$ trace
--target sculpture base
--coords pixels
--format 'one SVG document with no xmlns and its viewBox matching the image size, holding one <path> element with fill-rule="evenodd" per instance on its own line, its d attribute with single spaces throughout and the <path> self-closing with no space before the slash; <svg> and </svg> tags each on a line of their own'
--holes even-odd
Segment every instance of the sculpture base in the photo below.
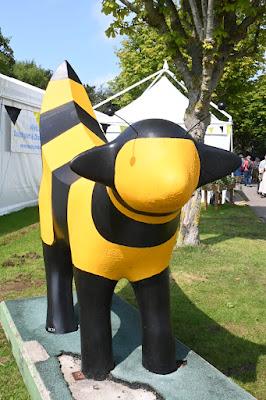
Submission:
<svg viewBox="0 0 266 400">
<path fill-rule="evenodd" d="M 199 356 L 181 343 L 177 341 L 177 359 L 187 359 L 187 365 L 182 366 L 175 372 L 168 375 L 156 375 L 144 369 L 141 363 L 141 349 L 140 324 L 137 310 L 122 300 L 118 296 L 114 296 L 112 310 L 112 322 L 114 355 L 116 366 L 110 375 L 109 379 L 101 382 L 85 379 L 80 372 L 80 348 L 79 331 L 63 335 L 54 335 L 45 331 L 46 301 L 45 297 L 2 302 L 0 306 L 0 320 L 6 335 L 11 343 L 14 355 L 28 390 L 33 400 L 64 400 L 73 399 L 80 400 L 90 398 L 94 400 L 132 399 L 141 400 L 153 400 L 157 399 L 174 400 L 251 400 L 255 398 L 234 383 L 228 378 Z"/>
</svg>

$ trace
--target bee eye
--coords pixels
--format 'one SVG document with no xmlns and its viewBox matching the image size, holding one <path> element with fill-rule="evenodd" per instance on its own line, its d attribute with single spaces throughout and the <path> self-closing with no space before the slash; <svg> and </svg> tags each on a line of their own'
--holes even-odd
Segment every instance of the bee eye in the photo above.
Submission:
<svg viewBox="0 0 266 400">
<path fill-rule="evenodd" d="M 135 164 L 136 160 L 135 156 L 132 156 L 130 160 L 130 165 L 133 166 Z"/>
</svg>

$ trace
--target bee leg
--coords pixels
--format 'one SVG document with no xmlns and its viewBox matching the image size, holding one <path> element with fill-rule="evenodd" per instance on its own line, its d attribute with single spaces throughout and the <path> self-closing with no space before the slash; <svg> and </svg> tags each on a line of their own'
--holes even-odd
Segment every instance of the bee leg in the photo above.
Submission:
<svg viewBox="0 0 266 400">
<path fill-rule="evenodd" d="M 47 311 L 46 330 L 49 332 L 59 334 L 76 331 L 78 328 L 77 320 L 74 311 L 72 290 L 73 272 L 70 249 L 66 243 L 62 241 L 56 241 L 51 247 L 43 242 L 43 251 L 45 266 L 47 286 Z"/>
<path fill-rule="evenodd" d="M 176 360 L 175 341 L 173 334 L 171 325 L 170 312 L 169 277 L 169 273 L 168 268 L 162 272 L 150 278 L 145 279 L 132 283 L 140 310 L 142 325 L 142 335 L 143 339 L 142 350 L 142 358 L 143 366 L 150 371 L 159 374 L 167 374 L 175 371 L 178 367 Z"/>
<path fill-rule="evenodd" d="M 102 380 L 106 378 L 109 373 L 114 367 L 112 344 L 111 315 L 111 304 L 113 294 L 117 281 L 112 280 L 74 268 L 74 274 L 77 291 L 79 306 L 80 323 L 81 345 L 81 357 L 82 371 L 86 377 L 98 380 Z"/>
</svg>

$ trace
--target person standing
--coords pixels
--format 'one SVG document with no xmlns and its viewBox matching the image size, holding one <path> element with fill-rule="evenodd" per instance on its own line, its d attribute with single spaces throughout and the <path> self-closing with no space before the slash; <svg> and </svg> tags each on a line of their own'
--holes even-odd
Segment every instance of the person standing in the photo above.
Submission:
<svg viewBox="0 0 266 400">
<path fill-rule="evenodd" d="M 243 164 L 244 180 L 244 186 L 251 185 L 252 175 L 252 170 L 253 164 L 251 160 L 251 156 L 247 155 L 249 156 L 246 156 Z"/>
<path fill-rule="evenodd" d="M 236 183 L 236 184 L 240 185 L 239 186 L 240 191 L 242 188 L 243 170 L 244 160 L 244 156 L 241 154 L 238 156 L 241 158 L 241 162 L 242 162 L 240 166 L 234 171 L 234 175 Z"/>
<path fill-rule="evenodd" d="M 260 158 L 256 157 L 254 162 L 253 164 L 252 179 L 253 183 L 255 183 L 257 187 L 257 192 L 259 192 L 259 183 L 260 185 L 259 176 L 259 170 Z"/>
<path fill-rule="evenodd" d="M 261 195 L 261 197 L 266 197 L 266 155 L 265 153 L 264 160 L 261 161 L 259 165 L 259 169 L 260 181 L 259 192 Z"/>
</svg>

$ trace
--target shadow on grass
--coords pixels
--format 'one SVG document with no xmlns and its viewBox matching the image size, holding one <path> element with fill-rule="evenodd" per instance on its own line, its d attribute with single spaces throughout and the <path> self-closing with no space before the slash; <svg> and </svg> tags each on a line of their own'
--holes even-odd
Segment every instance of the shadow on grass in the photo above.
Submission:
<svg viewBox="0 0 266 400">
<path fill-rule="evenodd" d="M 0 217 L 0 237 L 6 234 L 11 233 L 18 230 L 26 227 L 35 223 L 39 221 L 39 216 L 38 207 L 29 207 L 31 208 L 26 208 L 16 212 L 6 215 Z"/>
<path fill-rule="evenodd" d="M 244 383 L 256 381 L 256 368 L 259 357 L 266 354 L 266 346 L 257 344 L 236 336 L 221 326 L 193 304 L 172 278 L 171 281 L 171 295 L 172 319 L 175 337 L 205 359 L 223 373 Z M 135 304 L 134 294 L 129 283 L 117 294 L 131 303 Z M 133 344 L 137 347 L 140 339 L 136 337 Z M 128 328 L 127 335 L 130 335 Z"/>
<path fill-rule="evenodd" d="M 207 245 L 211 245 L 233 238 L 240 238 L 256 240 L 261 239 L 262 240 L 266 238 L 266 224 L 261 221 L 258 218 L 248 206 L 223 205 L 220 209 L 216 210 L 213 207 L 209 207 L 207 211 L 203 212 L 201 221 L 200 230 L 201 235 L 212 235 L 212 237 L 201 239 L 201 243 Z"/>
</svg>

